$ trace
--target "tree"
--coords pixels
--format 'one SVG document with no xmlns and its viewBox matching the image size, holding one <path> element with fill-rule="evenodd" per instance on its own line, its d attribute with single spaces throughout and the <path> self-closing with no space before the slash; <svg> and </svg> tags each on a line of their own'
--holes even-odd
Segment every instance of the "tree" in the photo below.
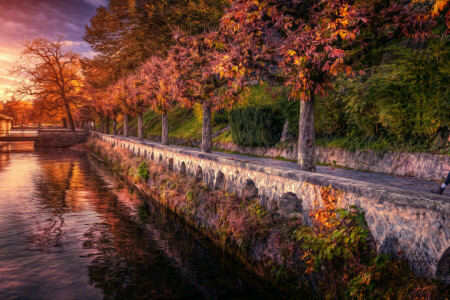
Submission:
<svg viewBox="0 0 450 300">
<path fill-rule="evenodd" d="M 172 37 L 172 28 L 177 28 L 194 33 L 200 33 L 207 27 L 217 24 L 225 9 L 229 5 L 229 0 L 173 0 L 164 1 L 143 0 L 109 0 L 108 5 L 98 7 L 96 15 L 91 18 L 90 24 L 86 26 L 83 39 L 90 44 L 93 50 L 98 54 L 92 59 L 83 60 L 86 69 L 99 67 L 103 70 L 102 77 L 91 77 L 104 88 L 138 68 L 145 60 L 154 55 L 165 55 L 170 46 L 174 44 Z"/>
<path fill-rule="evenodd" d="M 196 103 L 203 105 L 202 134 L 202 144 L 201 149 L 205 152 L 211 152 L 211 112 L 216 109 L 220 109 L 228 105 L 229 106 L 237 99 L 236 95 L 241 91 L 240 76 L 230 76 L 240 71 L 236 68 L 233 68 L 230 60 L 228 44 L 223 40 L 221 35 L 216 31 L 210 31 L 194 36 L 180 33 L 176 33 L 177 44 L 171 50 L 170 56 L 177 58 L 176 68 L 179 75 L 178 84 L 178 88 L 180 92 L 180 100 L 185 106 L 189 107 Z"/>
<path fill-rule="evenodd" d="M 140 77 L 143 83 L 141 86 L 141 92 L 147 100 L 153 110 L 161 115 L 162 126 L 161 139 L 162 144 L 168 145 L 168 121 L 167 114 L 169 109 L 176 103 L 180 96 L 180 95 L 177 83 L 179 79 L 179 74 L 176 70 L 176 58 L 170 55 L 165 59 L 154 56 L 144 63 L 140 70 Z"/>
<path fill-rule="evenodd" d="M 308 171 L 315 171 L 314 101 L 316 95 L 320 95 L 326 92 L 335 76 L 344 72 L 350 75 L 363 66 L 358 66 L 358 58 L 363 54 L 367 45 L 383 39 L 404 36 L 417 38 L 423 40 L 430 36 L 434 24 L 432 11 L 444 9 L 442 5 L 437 6 L 424 1 L 381 1 L 377 2 L 369 1 L 336 0 L 326 1 L 284 1 L 280 0 L 264 1 L 241 0 L 235 2 L 232 7 L 222 19 L 222 31 L 241 48 L 238 52 L 242 64 L 255 69 L 255 73 L 281 78 L 290 91 L 290 98 L 301 101 L 299 123 L 298 162 L 301 169 Z"/>
<path fill-rule="evenodd" d="M 108 89 L 109 94 L 108 98 L 110 99 L 111 103 L 117 104 L 119 110 L 123 115 L 123 136 L 126 137 L 128 136 L 128 129 L 129 113 L 125 102 L 128 95 L 127 92 L 125 79 L 121 78 L 113 85 Z"/>
<path fill-rule="evenodd" d="M 149 104 L 149 99 L 145 97 L 141 87 L 143 84 L 142 77 L 141 79 L 138 72 L 130 75 L 125 79 L 125 91 L 127 92 L 125 100 L 123 104 L 126 108 L 126 110 L 130 115 L 134 117 L 138 116 L 138 137 L 141 141 L 144 137 L 143 118 L 143 113 L 144 113 Z"/>
<path fill-rule="evenodd" d="M 65 44 L 62 40 L 62 36 L 59 36 L 55 41 L 44 38 L 37 38 L 31 41 L 27 40 L 22 43 L 21 58 L 11 72 L 16 75 L 19 85 L 15 91 L 15 95 L 21 98 L 28 96 L 34 97 L 35 101 L 39 101 L 47 103 L 47 109 L 62 109 L 66 114 L 71 130 L 75 130 L 75 127 L 72 115 L 72 109 L 77 105 L 81 88 L 81 79 L 79 55 L 65 49 Z"/>
<path fill-rule="evenodd" d="M 0 111 L 1 113 L 13 118 L 14 125 L 24 126 L 22 125 L 32 122 L 33 118 L 33 106 L 30 102 L 26 101 L 17 101 L 12 100 L 5 103 Z"/>
</svg>

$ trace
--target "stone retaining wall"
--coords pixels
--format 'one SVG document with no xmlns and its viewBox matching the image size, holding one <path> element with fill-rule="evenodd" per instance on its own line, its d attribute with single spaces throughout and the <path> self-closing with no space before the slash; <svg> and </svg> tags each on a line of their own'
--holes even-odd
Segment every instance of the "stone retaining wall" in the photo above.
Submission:
<svg viewBox="0 0 450 300">
<path fill-rule="evenodd" d="M 450 261 L 450 204 L 445 197 L 421 192 L 407 191 L 402 189 L 374 184 L 369 185 L 360 181 L 328 175 L 307 172 L 281 167 L 269 167 L 252 162 L 234 159 L 216 154 L 202 153 L 197 149 L 174 146 L 165 146 L 158 143 L 97 133 L 93 133 L 92 136 L 115 146 L 127 149 L 134 154 L 146 157 L 157 163 L 166 165 L 170 170 L 199 178 L 212 188 L 223 189 L 244 197 L 250 197 L 257 194 L 261 204 L 285 217 L 299 216 L 306 224 L 310 224 L 309 215 L 316 199 L 322 200 L 319 187 L 328 187 L 345 192 L 339 206 L 355 205 L 365 211 L 368 225 L 380 252 L 406 259 L 416 274 L 431 277 L 441 276 L 446 282 L 450 282 L 450 276 L 448 268 Z"/>
<path fill-rule="evenodd" d="M 38 132 L 38 138 L 35 142 L 35 147 L 50 147 L 63 148 L 81 144 L 86 142 L 89 135 L 88 132 L 82 131 L 70 131 L 66 130 L 62 131 L 43 130 Z"/>
<path fill-rule="evenodd" d="M 317 150 L 317 158 L 319 162 L 332 164 L 335 163 L 338 165 L 358 170 L 404 176 L 409 176 L 427 179 L 434 179 L 439 180 L 450 172 L 450 156 L 429 154 L 425 153 L 415 153 L 395 152 L 389 151 L 384 153 L 380 152 L 376 152 L 372 150 L 362 151 L 357 150 L 353 152 L 338 148 L 325 148 L 319 147 Z"/>
</svg>

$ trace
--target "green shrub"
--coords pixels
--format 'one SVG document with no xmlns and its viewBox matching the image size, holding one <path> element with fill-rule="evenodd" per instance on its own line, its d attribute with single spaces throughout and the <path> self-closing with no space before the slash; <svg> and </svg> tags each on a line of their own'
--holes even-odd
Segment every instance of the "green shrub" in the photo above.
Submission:
<svg viewBox="0 0 450 300">
<path fill-rule="evenodd" d="M 243 146 L 272 146 L 280 140 L 283 128 L 284 120 L 283 104 L 286 102 L 285 89 L 279 86 L 272 86 L 266 83 L 261 84 L 248 87 L 241 93 L 239 104 L 229 112 L 229 119 L 231 130 L 232 141 Z"/>
<path fill-rule="evenodd" d="M 349 122 L 356 125 L 366 136 L 373 136 L 392 133 L 401 140 L 435 135 L 441 129 L 450 125 L 450 98 L 448 82 L 450 82 L 450 74 L 449 51 L 439 52 L 431 49 L 421 50 L 414 50 L 396 47 L 391 50 L 398 55 L 392 62 L 370 69 L 371 76 L 365 77 L 360 80 L 349 81 L 347 85 L 348 92 L 344 98 L 346 112 L 349 116 Z"/>
<path fill-rule="evenodd" d="M 286 101 L 286 92 L 284 86 L 272 86 L 267 83 L 263 83 L 261 84 L 247 87 L 240 95 L 239 106 L 256 106 L 277 105 L 277 103 Z"/>
<path fill-rule="evenodd" d="M 213 115 L 213 120 L 212 120 L 215 125 L 224 124 L 228 123 L 229 121 L 229 115 L 228 111 L 224 110 L 218 110 L 220 111 L 216 111 Z"/>
<path fill-rule="evenodd" d="M 284 119 L 288 121 L 288 130 L 294 134 L 294 136 L 298 136 L 299 117 L 300 105 L 299 101 L 293 100 L 289 100 L 289 102 L 286 98 L 284 99 L 280 99 L 276 104 L 280 109 L 283 113 Z"/>
<path fill-rule="evenodd" d="M 147 181 L 149 177 L 148 168 L 148 166 L 146 162 L 141 162 L 138 167 L 138 175 L 143 181 Z"/>
<path fill-rule="evenodd" d="M 281 111 L 273 106 L 266 105 L 259 107 L 251 106 L 234 108 L 230 112 L 230 122 L 232 138 L 233 142 L 243 146 L 272 146 L 280 140 L 283 127 L 283 115 Z"/>
<path fill-rule="evenodd" d="M 316 133 L 320 136 L 324 135 L 328 136 L 333 135 L 340 135 L 346 129 L 345 115 L 343 110 L 344 106 L 342 99 L 334 95 L 336 94 L 332 94 L 323 97 L 319 97 L 316 99 L 315 110 L 315 127 Z M 283 101 L 279 101 L 276 105 L 282 110 L 284 117 L 288 122 L 289 131 L 293 133 L 294 136 L 298 136 L 299 116 L 301 102 L 295 100 Z"/>
</svg>

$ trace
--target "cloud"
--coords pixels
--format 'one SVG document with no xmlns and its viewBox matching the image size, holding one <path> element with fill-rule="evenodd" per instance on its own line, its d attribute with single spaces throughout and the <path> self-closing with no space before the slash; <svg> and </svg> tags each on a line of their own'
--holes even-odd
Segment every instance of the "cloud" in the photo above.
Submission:
<svg viewBox="0 0 450 300">
<path fill-rule="evenodd" d="M 94 53 L 87 43 L 83 41 L 81 37 L 84 32 L 84 26 L 95 13 L 95 8 L 100 5 L 107 5 L 107 0 L 0 0 L 0 92 L 0 101 L 4 92 L 12 83 L 9 71 L 20 54 L 20 42 L 25 39 L 32 39 L 39 36 L 45 36 L 53 39 L 58 34 L 62 34 L 65 40 L 68 40 L 68 48 L 73 51 L 79 53 L 83 56 L 92 57 Z"/>
<path fill-rule="evenodd" d="M 83 41 L 65 41 L 66 44 L 68 49 L 74 52 L 78 53 L 82 56 L 92 58 L 95 54 L 95 52 L 91 49 L 89 44 L 87 42 Z"/>
<path fill-rule="evenodd" d="M 9 48 L 9 49 L 5 47 L 0 47 L 0 62 L 3 67 L 6 64 L 12 63 L 16 60 L 18 55 L 14 48 Z"/>
<path fill-rule="evenodd" d="M 99 5 L 105 6 L 107 5 L 107 1 L 105 0 L 83 0 L 86 2 L 96 7 L 101 6 Z"/>
<path fill-rule="evenodd" d="M 0 43 L 5 42 L 11 42 L 16 40 L 25 38 L 25 37 L 33 34 L 35 29 L 20 21 L 16 20 L 9 20 L 4 17 L 0 16 Z"/>
</svg>

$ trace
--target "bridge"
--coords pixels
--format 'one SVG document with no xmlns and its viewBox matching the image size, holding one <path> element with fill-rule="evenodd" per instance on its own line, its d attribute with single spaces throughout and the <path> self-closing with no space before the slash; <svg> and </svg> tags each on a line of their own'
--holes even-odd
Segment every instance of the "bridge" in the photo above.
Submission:
<svg viewBox="0 0 450 300">
<path fill-rule="evenodd" d="M 10 142 L 15 141 L 37 141 L 38 139 L 38 129 L 13 129 L 9 130 L 0 130 L 0 141 Z"/>
<path fill-rule="evenodd" d="M 72 131 L 68 129 L 40 129 L 36 128 L 22 129 L 14 129 L 9 130 L 0 130 L 0 142 L 11 142 L 30 141 L 34 142 L 35 146 L 46 147 L 67 147 L 86 142 L 88 134 L 87 132 L 80 130 Z"/>
</svg>

